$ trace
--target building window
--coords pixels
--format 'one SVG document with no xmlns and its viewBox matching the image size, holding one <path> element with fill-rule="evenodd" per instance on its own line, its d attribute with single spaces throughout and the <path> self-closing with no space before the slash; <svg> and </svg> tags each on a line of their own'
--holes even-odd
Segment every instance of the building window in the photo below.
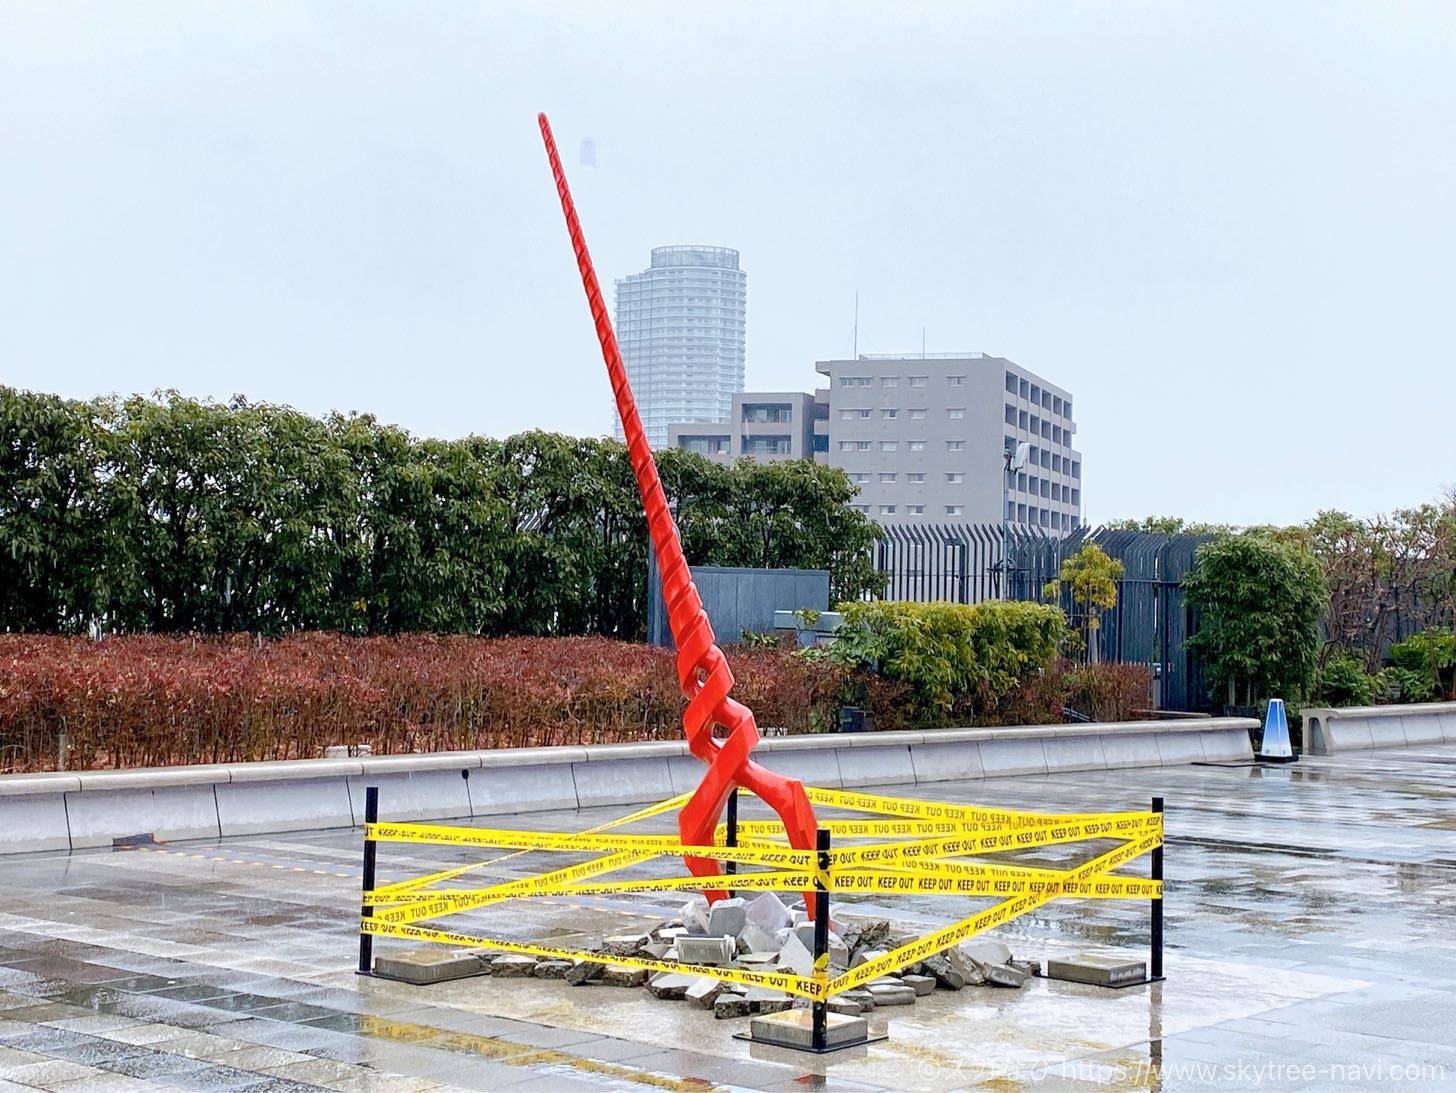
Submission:
<svg viewBox="0 0 1456 1093">
<path fill-rule="evenodd" d="M 1062 456 L 1054 454 L 1052 458 L 1052 470 L 1057 473 L 1062 473 Z"/>
<path fill-rule="evenodd" d="M 884 440 L 880 442 L 880 450 L 883 452 L 893 452 L 897 450 L 897 442 L 893 440 Z"/>
<path fill-rule="evenodd" d="M 1031 415 L 1029 419 L 1029 432 L 1034 436 L 1038 435 L 1041 422 L 1039 417 L 1035 415 Z"/>
<path fill-rule="evenodd" d="M 862 513 L 868 514 L 870 508 L 868 504 L 855 504 L 851 506 L 855 511 Z"/>
<path fill-rule="evenodd" d="M 965 451 L 965 440 L 946 440 L 947 450 L 952 451 Z"/>
<path fill-rule="evenodd" d="M 1080 507 L 1080 490 L 1076 488 L 1071 488 L 1071 504 Z"/>
<path fill-rule="evenodd" d="M 909 440 L 907 443 L 907 450 L 913 452 L 923 452 L 925 449 L 925 440 Z"/>
<path fill-rule="evenodd" d="M 871 414 L 871 410 L 867 408 L 852 408 L 841 410 L 841 420 L 857 420 L 870 418 Z"/>
<path fill-rule="evenodd" d="M 1065 399 L 1063 404 L 1064 410 L 1064 417 L 1070 420 L 1073 416 L 1072 399 Z"/>
<path fill-rule="evenodd" d="M 1017 522 L 1024 523 L 1027 521 L 1027 505 L 1019 503 L 1017 506 Z"/>
<path fill-rule="evenodd" d="M 925 510 L 924 504 L 912 504 L 907 506 L 907 514 L 912 515 L 923 515 Z"/>
<path fill-rule="evenodd" d="M 1018 427 L 1023 431 L 1029 431 L 1028 426 L 1028 412 L 1022 409 L 1018 414 Z"/>
<path fill-rule="evenodd" d="M 1051 463 L 1051 457 L 1049 451 L 1045 449 L 1041 449 L 1039 459 L 1039 465 L 1044 468 L 1050 469 Z"/>
<path fill-rule="evenodd" d="M 741 453 L 747 455 L 791 455 L 792 439 L 787 436 L 760 436 L 744 435 L 741 440 Z"/>
<path fill-rule="evenodd" d="M 891 408 L 882 408 L 880 411 L 880 417 L 883 419 L 894 419 L 897 415 L 897 409 Z"/>
<path fill-rule="evenodd" d="M 852 472 L 849 476 L 852 481 L 858 485 L 864 485 L 869 483 L 871 475 L 867 472 Z"/>
<path fill-rule="evenodd" d="M 1051 426 L 1049 421 L 1043 420 L 1041 424 L 1041 434 L 1042 438 L 1049 440 L 1051 439 Z"/>
<path fill-rule="evenodd" d="M 883 388 L 894 388 L 898 386 L 898 377 L 892 376 L 881 377 L 880 383 Z"/>
<path fill-rule="evenodd" d="M 1017 411 L 1014 405 L 1005 405 L 1004 418 L 1006 424 L 1014 427 L 1017 423 Z"/>
<path fill-rule="evenodd" d="M 1005 375 L 1005 389 L 1008 394 L 1016 395 L 1018 390 L 1017 377 L 1008 371 Z"/>
<path fill-rule="evenodd" d="M 839 445 L 840 451 L 869 451 L 872 442 L 865 440 L 855 440 L 853 441 L 840 441 Z"/>
<path fill-rule="evenodd" d="M 925 420 L 928 412 L 922 408 L 908 409 L 908 417 L 912 420 Z"/>
<path fill-rule="evenodd" d="M 926 387 L 928 377 L 924 376 L 911 376 L 908 378 L 910 387 L 915 388 L 915 387 L 922 388 Z"/>
<path fill-rule="evenodd" d="M 1015 518 L 1016 503 L 1009 500 L 1006 503 L 1004 513 L 1004 519 L 1012 522 Z"/>
<path fill-rule="evenodd" d="M 947 483 L 958 484 L 964 483 L 965 479 L 964 472 L 955 471 L 951 472 L 946 472 L 945 476 Z"/>
<path fill-rule="evenodd" d="M 1033 495 L 1039 494 L 1039 479 L 1035 476 L 1029 476 L 1027 486 L 1027 491 Z"/>
<path fill-rule="evenodd" d="M 792 419 L 792 408 L 790 404 L 755 404 L 743 403 L 741 420 L 746 423 L 790 423 Z"/>
<path fill-rule="evenodd" d="M 1081 470 L 1079 461 L 1073 460 L 1071 463 L 1071 476 L 1074 478 L 1080 479 L 1080 472 Z"/>
<path fill-rule="evenodd" d="M 1024 399 L 1028 398 L 1029 392 L 1029 382 L 1025 379 L 1019 379 L 1019 396 Z"/>
<path fill-rule="evenodd" d="M 871 384 L 871 377 L 865 376 L 840 376 L 840 386 L 845 388 L 856 387 L 869 387 Z"/>
<path fill-rule="evenodd" d="M 1073 515 L 1070 522 L 1071 530 L 1078 530 L 1080 526 L 1080 517 Z"/>
<path fill-rule="evenodd" d="M 1027 475 L 1023 472 L 1018 472 L 1017 477 L 1017 483 L 1016 488 L 1018 492 L 1027 492 Z"/>
<path fill-rule="evenodd" d="M 1041 402 L 1041 388 L 1037 385 L 1033 384 L 1030 388 L 1029 400 L 1034 406 L 1039 406 Z"/>
<path fill-rule="evenodd" d="M 878 510 L 880 515 L 888 515 L 895 514 L 896 510 L 896 504 L 881 504 Z"/>
<path fill-rule="evenodd" d="M 949 516 L 963 516 L 964 506 L 960 504 L 949 504 L 945 506 L 945 513 Z"/>
<path fill-rule="evenodd" d="M 925 476 L 924 472 L 907 472 L 907 482 L 911 484 L 923 484 L 925 480 Z"/>
<path fill-rule="evenodd" d="M 1054 397 L 1053 402 L 1053 411 L 1056 416 L 1064 416 L 1064 405 L 1063 400 L 1059 397 Z"/>
<path fill-rule="evenodd" d="M 1061 427 L 1054 425 L 1052 428 L 1052 436 L 1053 442 L 1059 445 L 1063 443 L 1063 431 Z"/>
<path fill-rule="evenodd" d="M 679 440 L 679 446 L 680 450 L 704 455 L 727 454 L 731 451 L 730 440 L 728 436 L 680 435 Z"/>
<path fill-rule="evenodd" d="M 965 375 L 953 375 L 947 377 L 948 385 L 952 387 L 957 387 L 964 386 L 965 379 Z"/>
<path fill-rule="evenodd" d="M 1051 485 L 1050 481 L 1046 479 L 1042 479 L 1040 482 L 1040 496 L 1043 498 L 1049 498 Z"/>
<path fill-rule="evenodd" d="M 829 449 L 829 438 L 827 434 L 821 433 L 816 433 L 813 437 L 813 451 L 827 453 Z"/>
<path fill-rule="evenodd" d="M 948 408 L 947 413 L 948 419 L 955 420 L 963 420 L 965 417 L 965 408 Z"/>
<path fill-rule="evenodd" d="M 880 472 L 879 479 L 882 484 L 896 483 L 898 476 L 896 472 Z"/>
</svg>

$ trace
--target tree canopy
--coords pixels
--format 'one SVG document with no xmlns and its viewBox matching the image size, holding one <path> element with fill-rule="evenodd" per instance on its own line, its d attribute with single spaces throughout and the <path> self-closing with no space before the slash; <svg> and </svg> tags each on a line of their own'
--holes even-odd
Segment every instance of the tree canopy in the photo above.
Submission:
<svg viewBox="0 0 1456 1093">
<path fill-rule="evenodd" d="M 1188 644 L 1200 654 L 1212 686 L 1227 688 L 1231 704 L 1240 699 L 1247 705 L 1265 698 L 1279 697 L 1300 702 L 1314 681 L 1320 645 L 1320 622 L 1329 602 L 1323 574 L 1313 554 L 1301 545 L 1284 542 L 1257 531 L 1216 539 L 1198 548 L 1195 570 L 1183 579 L 1189 603 L 1200 615 L 1199 628 Z"/>
<path fill-rule="evenodd" d="M 635 638 L 645 618 L 647 529 L 623 444 L 533 431 L 508 438 L 420 439 L 367 415 L 313 417 L 285 407 L 234 399 L 225 405 L 167 394 L 78 402 L 0 387 L 0 630 L 36 632 L 286 632 L 313 628 L 351 633 L 592 634 Z M 880 586 L 869 555 L 878 529 L 848 505 L 855 489 L 840 470 L 805 462 L 719 466 L 696 455 L 669 451 L 658 456 L 665 489 L 678 510 L 685 552 L 691 564 L 826 568 L 837 598 L 855 598 Z"/>
</svg>

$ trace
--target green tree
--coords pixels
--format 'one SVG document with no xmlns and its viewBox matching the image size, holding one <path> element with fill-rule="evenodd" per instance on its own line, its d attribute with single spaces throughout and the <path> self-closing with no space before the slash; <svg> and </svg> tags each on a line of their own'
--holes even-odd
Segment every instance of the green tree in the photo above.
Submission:
<svg viewBox="0 0 1456 1093">
<path fill-rule="evenodd" d="M 1169 516 L 1138 518 L 1122 518 L 1111 521 L 1104 525 L 1107 530 L 1141 532 L 1154 534 L 1175 535 L 1180 534 L 1207 535 L 1231 533 L 1235 530 L 1232 525 L 1197 522 L 1188 522 L 1183 517 Z"/>
<path fill-rule="evenodd" d="M 114 491 L 109 487 L 111 448 L 105 403 L 81 403 L 0 386 L 0 630 L 78 632 L 106 613 L 116 584 L 124 580 L 125 555 L 113 509 Z"/>
<path fill-rule="evenodd" d="M 1229 704 L 1251 705 L 1264 698 L 1281 697 L 1294 702 L 1303 700 L 1315 678 L 1320 640 L 1320 623 L 1329 602 L 1321 567 L 1307 548 L 1252 532 L 1215 539 L 1197 549 L 1194 571 L 1183 580 L 1189 604 L 1201 614 L 1198 631 L 1188 643 L 1200 656 L 1212 686 L 1226 688 Z"/>
<path fill-rule="evenodd" d="M 1059 599 L 1064 586 L 1069 593 L 1073 607 L 1072 618 L 1074 626 L 1080 624 L 1082 641 L 1090 661 L 1095 664 L 1098 659 L 1097 639 L 1102 612 L 1116 608 L 1119 583 L 1124 573 L 1124 565 L 1120 560 L 1114 559 L 1094 543 L 1087 543 L 1075 554 L 1062 561 L 1058 578 L 1047 583 L 1043 589 L 1043 598 L 1055 601 Z"/>
</svg>

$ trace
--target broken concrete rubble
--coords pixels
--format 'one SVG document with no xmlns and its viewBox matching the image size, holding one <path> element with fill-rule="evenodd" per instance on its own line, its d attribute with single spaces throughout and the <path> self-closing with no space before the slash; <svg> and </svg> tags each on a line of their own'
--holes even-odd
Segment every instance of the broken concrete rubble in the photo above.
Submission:
<svg viewBox="0 0 1456 1093">
<path fill-rule="evenodd" d="M 730 936 L 736 938 L 746 925 L 746 901 L 740 897 L 718 900 L 709 909 L 706 933 L 717 936 Z"/>
</svg>

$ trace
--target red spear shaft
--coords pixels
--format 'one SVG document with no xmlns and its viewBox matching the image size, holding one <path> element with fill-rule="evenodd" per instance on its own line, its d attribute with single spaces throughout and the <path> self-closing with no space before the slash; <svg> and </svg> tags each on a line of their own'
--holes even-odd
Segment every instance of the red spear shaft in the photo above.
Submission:
<svg viewBox="0 0 1456 1093">
<path fill-rule="evenodd" d="M 685 845 L 710 846 L 726 798 L 735 786 L 746 788 L 770 805 L 781 819 L 792 846 L 812 850 L 816 844 L 816 819 L 801 783 L 761 767 L 748 757 L 760 738 L 751 710 L 729 697 L 734 680 L 693 583 L 642 424 L 547 117 L 543 112 L 538 119 L 567 227 L 624 430 L 631 466 L 642 498 L 653 548 L 656 554 L 670 626 L 677 646 L 677 671 L 681 688 L 688 702 L 682 721 L 691 753 L 709 765 L 702 781 L 679 817 L 680 837 Z M 690 857 L 684 860 L 693 875 L 706 876 L 722 872 L 716 860 Z M 729 730 L 724 741 L 713 738 L 714 724 Z M 709 900 L 723 897 L 726 891 L 709 892 Z M 813 914 L 814 900 L 806 897 L 806 908 Z"/>
</svg>

